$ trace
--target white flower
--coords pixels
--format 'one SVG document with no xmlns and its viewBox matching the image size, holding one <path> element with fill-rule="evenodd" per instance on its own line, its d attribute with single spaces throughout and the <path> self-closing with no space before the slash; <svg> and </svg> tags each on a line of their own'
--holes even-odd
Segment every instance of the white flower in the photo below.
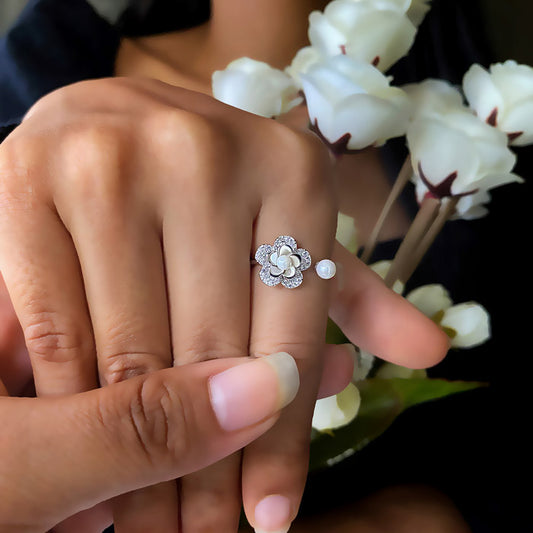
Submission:
<svg viewBox="0 0 533 533">
<path fill-rule="evenodd" d="M 493 126 L 497 127 L 508 135 L 510 143 L 514 145 L 525 145 L 533 143 L 533 68 L 526 65 L 520 65 L 512 60 L 491 65 L 489 72 L 477 64 L 472 65 L 463 78 L 463 89 L 470 105 L 481 119 Z"/>
<path fill-rule="evenodd" d="M 412 122 L 407 129 L 407 140 L 411 154 L 417 197 L 420 203 L 427 194 L 437 198 L 460 197 L 485 192 L 495 187 L 514 182 L 523 182 L 521 178 L 511 172 L 516 162 L 516 155 L 508 148 L 505 134 L 481 121 L 472 114 L 459 111 L 437 116 L 424 116 Z M 480 195 L 477 200 L 487 198 Z"/>
<path fill-rule="evenodd" d="M 439 284 L 430 284 L 419 287 L 411 291 L 405 298 L 424 314 L 430 318 L 432 318 L 440 312 L 454 304 L 448 292 L 445 287 Z"/>
<path fill-rule="evenodd" d="M 408 114 L 408 98 L 401 89 L 389 86 L 389 80 L 375 68 L 368 64 L 345 56 L 340 55 L 312 65 L 306 73 L 301 75 L 302 83 L 311 122 L 321 135 L 332 145 L 339 144 L 342 148 L 361 149 L 373 145 L 378 146 L 384 144 L 388 138 L 404 135 L 406 129 Z"/>
<path fill-rule="evenodd" d="M 455 87 L 447 81 L 430 78 L 418 83 L 405 84 L 401 87 L 406 93 L 409 98 L 410 112 L 410 120 L 416 120 L 425 116 L 437 116 L 457 111 L 470 111 L 464 106 L 462 93 Z"/>
<path fill-rule="evenodd" d="M 452 331 L 451 342 L 451 346 L 457 348 L 469 348 L 480 345 L 490 338 L 490 320 L 488 312 L 479 304 L 472 302 L 465 303 L 452 306 L 445 310 L 442 318 L 439 323 L 443 329 Z"/>
<path fill-rule="evenodd" d="M 458 218 L 466 220 L 472 220 L 484 217 L 488 214 L 488 210 L 484 205 L 489 203 L 491 199 L 491 196 L 489 192 L 485 190 L 479 190 L 478 192 L 461 197 L 458 202 L 455 209 L 455 213 L 452 217 L 453 220 Z"/>
<path fill-rule="evenodd" d="M 355 362 L 354 367 L 352 378 L 353 381 L 361 381 L 367 378 L 374 365 L 375 361 L 375 356 L 369 352 L 368 352 L 359 348 L 356 352 L 357 357 Z"/>
<path fill-rule="evenodd" d="M 279 115 L 288 111 L 293 107 L 301 102 L 302 98 L 298 94 L 299 88 L 291 77 L 287 74 L 271 67 L 266 63 L 243 57 L 232 62 L 223 70 L 214 72 L 212 78 L 212 90 L 215 98 L 227 104 L 252 113 L 269 118 Z"/>
<path fill-rule="evenodd" d="M 312 427 L 320 431 L 324 431 L 334 429 L 347 425 L 355 418 L 359 410 L 361 400 L 359 391 L 351 382 L 342 392 L 336 395 L 318 400 L 316 401 L 312 422 Z"/>
<path fill-rule="evenodd" d="M 384 72 L 408 52 L 412 45 L 416 34 L 416 28 L 405 13 L 405 3 L 392 0 L 334 0 L 328 4 L 323 12 L 315 11 L 310 14 L 308 35 L 311 43 L 322 55 L 331 56 L 343 54 L 374 65 Z"/>
<path fill-rule="evenodd" d="M 357 240 L 357 231 L 354 218 L 351 217 L 340 212 L 338 212 L 336 235 L 336 240 L 352 253 L 356 252 L 358 247 Z"/>
<path fill-rule="evenodd" d="M 292 77 L 296 84 L 301 88 L 301 82 L 300 75 L 306 73 L 311 66 L 319 62 L 322 58 L 322 56 L 318 50 L 311 46 L 306 46 L 298 51 L 294 57 L 290 65 L 286 67 L 285 72 Z"/>
<path fill-rule="evenodd" d="M 385 279 L 391 266 L 392 261 L 388 260 L 381 260 L 370 265 L 370 268 L 376 273 L 383 279 Z M 405 286 L 403 282 L 398 280 L 393 284 L 392 290 L 398 294 L 403 294 Z"/>
<path fill-rule="evenodd" d="M 454 305 L 447 290 L 442 285 L 433 284 L 420 287 L 410 292 L 405 298 L 414 305 L 424 314 L 435 321 L 449 335 L 451 346 L 457 348 L 470 348 L 483 343 L 490 338 L 490 318 L 486 310 L 480 305 L 474 302 L 470 302 Z"/>
</svg>

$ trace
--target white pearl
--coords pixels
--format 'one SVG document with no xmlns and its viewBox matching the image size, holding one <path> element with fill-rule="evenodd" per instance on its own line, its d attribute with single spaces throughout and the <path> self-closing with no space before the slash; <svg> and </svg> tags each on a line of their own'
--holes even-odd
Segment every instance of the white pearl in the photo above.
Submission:
<svg viewBox="0 0 533 533">
<path fill-rule="evenodd" d="M 292 266 L 292 264 L 290 256 L 286 255 L 280 255 L 277 259 L 276 263 L 277 267 L 283 270 L 285 270 L 290 267 Z"/>
<path fill-rule="evenodd" d="M 318 276 L 323 279 L 330 279 L 334 277 L 336 273 L 336 266 L 334 262 L 328 259 L 324 259 L 320 261 L 314 266 Z"/>
</svg>

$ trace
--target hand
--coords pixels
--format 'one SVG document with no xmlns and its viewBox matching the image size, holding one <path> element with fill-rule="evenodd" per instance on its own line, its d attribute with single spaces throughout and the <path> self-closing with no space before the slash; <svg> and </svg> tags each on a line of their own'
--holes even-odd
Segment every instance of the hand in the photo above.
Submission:
<svg viewBox="0 0 533 533">
<path fill-rule="evenodd" d="M 91 486 L 86 476 L 94 474 L 94 466 L 104 469 L 116 467 L 109 455 L 101 457 L 90 447 L 77 445 L 74 441 L 78 440 L 91 431 L 96 421 L 92 419 L 89 425 L 85 424 L 80 436 L 79 412 L 96 414 L 97 401 L 103 412 L 113 409 L 111 414 L 117 414 L 115 419 L 111 416 L 106 419 L 108 425 L 97 427 L 91 438 L 111 442 L 111 448 L 117 448 L 112 452 L 122 455 L 123 435 L 119 440 L 112 437 L 113 432 L 123 431 L 124 427 L 120 420 L 132 420 L 115 409 L 108 387 L 106 393 L 94 392 L 91 401 L 86 393 L 85 399 L 80 401 L 78 396 L 66 396 L 63 405 L 52 413 L 50 408 L 44 409 L 42 401 L 26 403 L 15 400 L 8 402 L 0 399 L 0 420 L 3 424 L 4 439 L 0 441 L 0 451 L 8 464 L 0 464 L 3 483 L 2 492 L 6 505 L 0 512 L 0 531 L 4 531 L 6 526 L 11 533 L 16 529 L 6 524 L 18 522 L 23 517 L 27 523 L 34 522 L 35 530 L 42 531 L 47 517 L 34 508 L 36 504 L 44 506 L 47 514 L 66 516 L 73 511 L 64 505 L 62 497 L 65 491 L 71 494 L 73 484 L 79 487 L 85 482 L 84 491 L 95 489 L 97 502 L 104 499 L 108 488 L 108 484 Z M 17 320 L 0 273 L 0 392 L 0 396 L 8 396 L 6 388 L 21 396 L 31 378 L 28 356 Z M 326 353 L 319 392 L 319 397 L 329 396 L 342 390 L 351 378 L 354 361 L 342 346 L 332 346 Z M 100 531 L 111 523 L 111 505 L 103 503 L 62 522 L 61 529 L 67 525 L 79 533 L 83 531 Z M 133 409 L 131 402 L 137 402 L 137 391 L 131 398 L 123 390 L 114 392 L 119 395 L 124 409 Z M 34 486 L 36 471 L 45 479 L 48 474 L 46 469 L 53 470 L 52 485 L 48 483 Z M 34 433 L 52 449 L 43 449 L 42 444 L 28 450 L 33 443 L 26 435 Z M 136 483 L 142 484 L 147 474 L 145 463 L 141 469 L 134 472 Z M 72 479 L 72 451 L 77 455 L 74 459 L 81 473 L 81 479 Z M 30 405 L 35 416 L 29 418 L 37 424 L 28 428 L 26 411 Z M 202 394 L 202 383 L 198 383 L 192 390 L 195 397 Z M 117 484 L 126 473 L 131 474 L 131 465 L 126 470 L 118 472 Z M 60 500 L 59 509 L 53 509 L 48 499 Z M 12 450 L 23 448 L 19 459 L 13 456 Z M 74 501 L 76 508 L 87 507 L 86 502 Z M 144 440 L 158 439 L 155 433 L 147 436 Z M 17 515 L 17 509 L 27 505 L 27 510 Z M 38 465 L 35 472 L 28 470 L 34 463 Z M 185 371 L 177 375 L 186 380 Z M 179 415 L 172 409 L 172 414 L 180 421 Z M 17 486 L 18 492 L 11 491 L 11 486 Z M 51 434 L 51 443 L 46 438 L 46 434 Z M 206 424 L 206 418 L 201 416 L 200 421 Z M 14 500 L 24 495 L 24 501 Z M 105 437 L 97 432 L 110 433 Z M 50 452 L 57 452 L 50 460 Z M 60 417 L 56 416 L 57 411 L 64 414 Z M 145 382 L 136 385 L 146 387 Z M 147 414 L 146 419 L 155 418 Z M 106 455 L 112 450 L 106 448 Z M 45 487 L 46 494 L 40 494 Z M 239 359 L 239 364 L 247 359 Z M 217 439 L 216 435 L 209 440 Z"/>
<path fill-rule="evenodd" d="M 228 359 L 164 370 L 89 392 L 50 399 L 8 398 L 0 380 L 0 420 L 2 428 L 0 445 L 0 532 L 42 533 L 70 515 L 125 492 L 175 478 L 203 467 L 239 449 L 271 427 L 279 416 L 279 410 L 292 400 L 298 389 L 299 377 L 294 360 L 286 353 L 258 359 Z"/>
<path fill-rule="evenodd" d="M 336 212 L 331 160 L 316 137 L 224 106 L 211 98 L 152 81 L 115 79 L 85 82 L 54 92 L 39 102 L 1 148 L 0 265 L 24 331 L 39 396 L 76 393 L 170 366 L 219 357 L 258 355 L 289 349 L 299 363 L 303 386 L 293 405 L 272 431 L 246 449 L 243 459 L 243 497 L 248 516 L 257 528 L 279 527 L 262 525 L 254 509 L 265 497 L 274 494 L 287 498 L 286 515 L 277 518 L 287 524 L 295 516 L 305 479 L 311 415 L 319 381 L 329 290 L 333 285 L 309 273 L 298 291 L 276 290 L 261 284 L 254 269 L 250 278 L 249 258 L 257 246 L 285 233 L 293 234 L 314 257 L 329 257 L 332 252 Z M 445 352 L 445 341 L 435 326 L 390 292 L 353 258 L 340 249 L 335 258 L 344 269 L 346 288 L 335 297 L 331 311 L 350 338 L 379 355 L 413 367 L 435 363 Z M 208 469 L 180 480 L 181 518 L 185 533 L 216 525 L 219 531 L 235 531 L 240 507 L 238 455 Z M 177 510 L 176 489 L 168 484 L 114 500 L 115 527 L 131 532 L 143 530 L 142 515 L 159 531 L 176 530 Z M 163 500 L 170 511 L 152 516 Z"/>
</svg>

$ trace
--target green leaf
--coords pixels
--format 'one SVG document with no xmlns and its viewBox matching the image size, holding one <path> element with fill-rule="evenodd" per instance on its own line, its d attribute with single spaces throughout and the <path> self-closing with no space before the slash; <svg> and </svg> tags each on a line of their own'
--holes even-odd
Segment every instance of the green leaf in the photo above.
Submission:
<svg viewBox="0 0 533 533">
<path fill-rule="evenodd" d="M 310 459 L 310 471 L 326 467 L 336 463 L 361 449 L 374 439 L 383 433 L 404 410 L 415 405 L 487 385 L 479 382 L 450 381 L 439 379 L 416 378 L 410 379 L 395 378 L 391 379 L 384 379 L 372 378 L 357 383 L 361 396 L 361 406 L 357 417 L 348 425 L 327 433 L 313 432 Z"/>
</svg>

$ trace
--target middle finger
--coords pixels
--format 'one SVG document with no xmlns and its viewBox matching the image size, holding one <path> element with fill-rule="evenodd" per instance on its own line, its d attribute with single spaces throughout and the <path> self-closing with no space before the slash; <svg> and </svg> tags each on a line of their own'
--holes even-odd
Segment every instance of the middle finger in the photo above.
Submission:
<svg viewBox="0 0 533 533">
<path fill-rule="evenodd" d="M 253 212 L 246 207 L 245 201 L 239 202 L 237 190 L 233 195 L 220 191 L 215 193 L 189 195 L 187 205 L 173 198 L 165 211 L 163 230 L 165 259 L 167 270 L 173 351 L 176 366 L 215 358 L 248 356 L 250 297 L 250 253 Z M 215 530 L 221 533 L 234 533 L 237 529 L 241 506 L 240 483 L 240 452 L 205 469 L 180 479 L 180 513 L 182 530 L 186 533 Z"/>
</svg>

